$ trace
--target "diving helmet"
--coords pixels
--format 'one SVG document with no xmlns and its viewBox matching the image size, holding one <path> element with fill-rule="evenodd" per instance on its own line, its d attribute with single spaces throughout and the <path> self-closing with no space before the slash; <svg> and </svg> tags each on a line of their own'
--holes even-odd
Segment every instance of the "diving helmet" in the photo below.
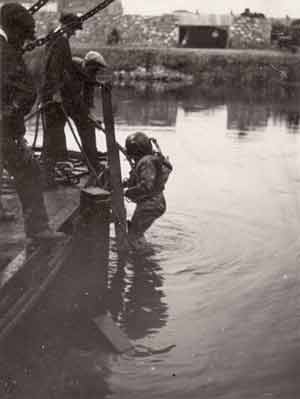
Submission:
<svg viewBox="0 0 300 399">
<path fill-rule="evenodd" d="M 128 136 L 125 143 L 126 149 L 128 156 L 133 157 L 138 157 L 146 155 L 152 154 L 153 150 L 152 146 L 151 141 L 147 136 L 147 135 L 141 132 L 137 132 Z"/>
</svg>

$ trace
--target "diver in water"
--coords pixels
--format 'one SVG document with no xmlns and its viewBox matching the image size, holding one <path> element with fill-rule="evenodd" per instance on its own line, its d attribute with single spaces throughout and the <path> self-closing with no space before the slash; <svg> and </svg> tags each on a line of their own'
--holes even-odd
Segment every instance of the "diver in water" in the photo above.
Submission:
<svg viewBox="0 0 300 399">
<path fill-rule="evenodd" d="M 172 170 L 172 166 L 166 157 L 162 153 L 155 139 L 151 139 L 145 134 L 141 132 L 137 132 L 126 137 L 126 150 L 128 158 L 132 160 L 132 169 L 130 173 L 129 179 L 124 182 L 124 186 L 127 188 L 124 194 L 127 198 L 136 204 L 135 210 L 131 220 L 128 223 L 128 232 L 130 245 L 135 249 L 141 245 L 144 237 L 144 233 L 150 228 L 154 221 L 165 213 L 166 209 L 166 202 L 164 194 L 165 185 Z M 157 151 L 153 150 L 152 142 L 156 147 Z"/>
</svg>

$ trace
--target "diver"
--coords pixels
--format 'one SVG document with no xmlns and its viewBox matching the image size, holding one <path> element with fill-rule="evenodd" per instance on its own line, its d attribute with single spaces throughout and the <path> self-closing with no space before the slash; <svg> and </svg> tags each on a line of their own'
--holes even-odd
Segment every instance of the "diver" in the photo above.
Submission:
<svg viewBox="0 0 300 399">
<path fill-rule="evenodd" d="M 127 187 L 123 195 L 136 204 L 135 210 L 131 219 L 128 223 L 128 229 L 129 243 L 133 249 L 137 249 L 144 244 L 144 233 L 149 229 L 156 219 L 162 216 L 166 210 L 166 202 L 164 194 L 165 185 L 173 168 L 170 162 L 162 153 L 156 140 L 141 132 L 137 132 L 126 137 L 126 150 L 128 158 L 132 160 L 132 168 L 128 180 L 124 180 L 124 187 Z M 152 144 L 156 147 L 155 151 Z"/>
</svg>

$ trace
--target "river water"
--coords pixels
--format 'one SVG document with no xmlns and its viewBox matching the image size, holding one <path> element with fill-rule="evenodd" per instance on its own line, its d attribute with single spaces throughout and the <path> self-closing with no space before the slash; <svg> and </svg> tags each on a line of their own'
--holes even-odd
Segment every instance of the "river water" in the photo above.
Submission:
<svg viewBox="0 0 300 399">
<path fill-rule="evenodd" d="M 43 398 L 182 399 L 248 399 L 268 398 L 295 399 L 300 397 L 299 368 L 300 352 L 300 302 L 299 298 L 300 224 L 300 134 L 299 94 L 290 90 L 271 94 L 245 91 L 233 92 L 214 89 L 205 92 L 196 87 L 167 91 L 144 89 L 118 90 L 113 94 L 117 137 L 123 145 L 127 134 L 140 130 L 156 138 L 175 167 L 166 186 L 167 212 L 147 233 L 147 251 L 129 258 L 121 264 L 113 250 L 110 254 L 107 308 L 134 345 L 135 350 L 123 355 L 116 355 L 95 345 L 86 349 L 72 348 L 62 364 L 55 364 L 56 374 L 67 373 L 77 384 L 51 395 L 37 383 L 31 385 L 40 388 L 21 398 Z M 122 158 L 124 176 L 129 169 Z M 99 138 L 99 147 L 103 147 L 103 140 Z M 75 146 L 69 136 L 69 146 Z M 128 214 L 133 210 L 128 203 Z"/>
</svg>

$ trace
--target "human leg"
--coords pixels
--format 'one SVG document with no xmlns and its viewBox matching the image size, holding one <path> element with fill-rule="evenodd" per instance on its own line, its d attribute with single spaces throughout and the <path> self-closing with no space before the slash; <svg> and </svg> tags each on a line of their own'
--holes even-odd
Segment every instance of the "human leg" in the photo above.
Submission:
<svg viewBox="0 0 300 399">
<path fill-rule="evenodd" d="M 43 112 L 44 126 L 43 151 L 43 158 L 53 160 L 54 162 L 66 160 L 67 158 L 67 150 L 66 139 L 64 130 L 66 119 L 64 114 L 59 105 L 54 103 L 49 105 Z"/>
<path fill-rule="evenodd" d="M 8 139 L 4 145 L 5 165 L 10 173 L 14 178 L 16 189 L 22 206 L 26 236 L 33 239 L 38 238 L 44 239 L 61 238 L 61 235 L 52 232 L 49 227 L 49 221 L 43 197 L 41 177 L 39 166 L 30 149 L 22 139 L 18 141 Z"/>
<path fill-rule="evenodd" d="M 0 135 L 0 222 L 10 222 L 16 219 L 14 213 L 10 212 L 7 210 L 5 208 L 3 204 L 2 197 L 2 187 L 3 169 L 2 144 L 2 138 Z"/>
<path fill-rule="evenodd" d="M 139 203 L 137 205 L 131 220 L 129 224 L 129 228 L 128 230 L 129 234 L 129 238 L 134 240 L 143 237 L 144 233 L 149 229 L 156 219 L 163 215 L 166 209 L 166 203 L 163 194 L 160 194 L 157 196 Z"/>
<path fill-rule="evenodd" d="M 51 187 L 55 186 L 55 166 L 56 162 L 66 160 L 68 156 L 64 128 L 66 119 L 58 104 L 50 104 L 45 110 L 42 115 L 43 121 L 43 127 L 44 133 L 43 140 L 42 161 L 44 178 L 44 182 L 47 187 Z"/>
<path fill-rule="evenodd" d="M 90 120 L 88 120 L 87 116 L 73 111 L 70 114 L 70 115 L 76 126 L 81 142 L 83 150 L 87 157 L 92 168 L 98 173 L 99 165 L 97 158 L 97 154 L 96 135 L 95 129 Z"/>
</svg>

